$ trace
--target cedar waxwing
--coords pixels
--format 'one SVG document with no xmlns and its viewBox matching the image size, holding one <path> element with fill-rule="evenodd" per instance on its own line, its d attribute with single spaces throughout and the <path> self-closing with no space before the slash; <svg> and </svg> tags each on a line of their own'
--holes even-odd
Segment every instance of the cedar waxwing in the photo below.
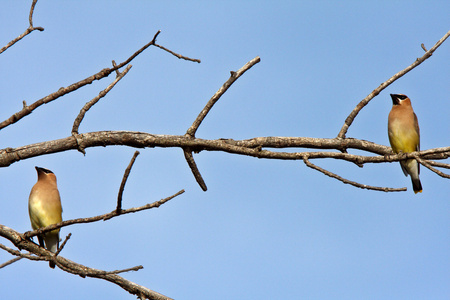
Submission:
<svg viewBox="0 0 450 300">
<path fill-rule="evenodd" d="M 35 167 L 37 171 L 38 177 L 37 183 L 33 187 L 30 194 L 28 207 L 30 219 L 33 230 L 48 226 L 62 221 L 62 210 L 59 192 L 57 188 L 56 176 L 53 172 L 45 168 Z M 38 236 L 39 243 L 41 247 L 44 247 L 44 240 L 45 242 L 45 248 L 55 253 L 59 246 L 59 228 Z M 55 263 L 52 261 L 49 262 L 51 268 L 55 268 Z"/>
<path fill-rule="evenodd" d="M 388 130 L 389 140 L 392 148 L 395 153 L 407 153 L 416 151 L 420 151 L 420 134 L 417 116 L 416 115 L 413 110 L 410 99 L 406 95 L 400 94 L 390 94 L 393 102 L 393 106 L 389 114 L 388 121 Z M 415 193 L 422 192 L 422 188 L 419 176 L 419 163 L 414 159 L 399 161 L 403 171 L 406 177 L 409 173 L 411 177 L 413 189 Z"/>
</svg>

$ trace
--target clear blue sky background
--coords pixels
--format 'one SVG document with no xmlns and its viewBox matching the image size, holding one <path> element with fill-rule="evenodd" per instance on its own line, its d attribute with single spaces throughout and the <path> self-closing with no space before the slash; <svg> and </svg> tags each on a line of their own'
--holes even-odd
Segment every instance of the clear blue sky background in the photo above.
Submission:
<svg viewBox="0 0 450 300">
<path fill-rule="evenodd" d="M 261 136 L 335 137 L 352 108 L 378 85 L 422 56 L 421 42 L 429 49 L 449 30 L 450 1 L 47 1 L 38 1 L 33 22 L 46 30 L 33 33 L 0 55 L 0 121 L 21 110 L 23 99 L 30 103 L 110 66 L 113 59 L 120 63 L 147 42 L 161 29 L 158 43 L 178 53 L 203 60 L 201 64 L 180 60 L 158 48 L 150 48 L 133 61 L 131 71 L 111 92 L 87 113 L 79 132 L 106 130 L 130 130 L 161 134 L 184 134 L 206 102 L 228 78 L 230 70 L 236 70 L 258 55 L 262 61 L 240 78 L 214 107 L 201 126 L 196 136 L 207 139 L 226 138 L 243 139 Z M 202 152 L 195 157 L 209 190 L 203 193 L 195 181 L 180 149 L 142 149 L 127 183 L 122 204 L 127 208 L 159 200 L 185 188 L 186 193 L 157 209 L 90 224 L 62 228 L 62 236 L 73 235 L 61 255 L 73 261 L 104 270 L 115 270 L 143 264 L 142 271 L 123 274 L 125 278 L 177 299 L 450 299 L 450 182 L 422 167 L 423 194 L 415 195 L 397 163 L 358 166 L 340 161 L 325 160 L 313 162 L 346 178 L 370 185 L 408 188 L 408 192 L 390 193 L 362 190 L 344 184 L 306 167 L 302 162 L 263 160 L 223 153 Z M 135 149 L 124 147 L 88 148 L 86 156 L 74 151 L 23 160 L 1 170 L 1 198 L 0 223 L 22 232 L 30 230 L 27 208 L 28 194 L 36 179 L 35 165 L 50 168 L 57 176 L 66 219 L 93 216 L 114 210 L 121 177 Z M 389 93 L 404 93 L 411 97 L 421 128 L 423 150 L 450 145 L 450 41 L 445 42 L 430 59 L 383 91 L 359 114 L 347 135 L 387 145 L 387 116 L 391 108 Z M 98 299 L 135 299 L 108 281 L 81 278 L 49 267 L 47 263 L 24 260 L 0 270 L 0 299 Z M 73 121 L 83 105 L 113 81 L 113 75 L 37 109 L 23 120 L 0 131 L 0 148 L 15 147 L 69 136 Z M 30 1 L 10 1 L 0 4 L 1 47 L 27 29 Z M 0 252 L 0 263 L 12 258 L 6 252 Z"/>
</svg>

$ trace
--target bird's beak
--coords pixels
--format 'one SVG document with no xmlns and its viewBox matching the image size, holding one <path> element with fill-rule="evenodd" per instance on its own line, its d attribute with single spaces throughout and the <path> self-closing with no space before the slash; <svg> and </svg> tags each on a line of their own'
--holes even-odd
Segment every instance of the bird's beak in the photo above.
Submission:
<svg viewBox="0 0 450 300">
<path fill-rule="evenodd" d="M 390 95 L 392 99 L 393 105 L 399 105 L 399 103 L 400 103 L 398 98 L 396 94 L 390 94 Z"/>
</svg>

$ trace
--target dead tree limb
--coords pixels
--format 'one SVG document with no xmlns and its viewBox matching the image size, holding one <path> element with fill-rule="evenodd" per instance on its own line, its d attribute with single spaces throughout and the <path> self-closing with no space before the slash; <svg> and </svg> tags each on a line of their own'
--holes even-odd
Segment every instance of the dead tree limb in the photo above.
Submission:
<svg viewBox="0 0 450 300">
<path fill-rule="evenodd" d="M 25 31 L 25 32 L 20 35 L 16 38 L 11 41 L 5 46 L 0 49 L 0 54 L 2 53 L 15 44 L 23 38 L 32 32 L 36 30 L 40 31 L 44 31 L 44 27 L 34 27 L 32 18 L 37 0 L 33 0 L 30 10 L 29 17 L 29 26 Z"/>
<path fill-rule="evenodd" d="M 448 31 L 436 44 L 421 57 L 416 59 L 412 64 L 394 75 L 383 83 L 362 100 L 358 104 L 349 115 L 346 119 L 337 137 L 340 138 L 344 138 L 350 126 L 353 122 L 359 112 L 376 96 L 383 90 L 391 84 L 422 63 L 432 55 L 435 51 L 450 35 L 450 31 Z M 425 48 L 422 43 L 422 47 L 425 51 Z"/>
</svg>

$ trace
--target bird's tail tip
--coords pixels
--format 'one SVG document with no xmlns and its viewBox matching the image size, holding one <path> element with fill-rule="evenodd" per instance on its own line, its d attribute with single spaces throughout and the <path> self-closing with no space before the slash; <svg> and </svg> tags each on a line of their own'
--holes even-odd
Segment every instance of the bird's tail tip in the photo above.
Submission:
<svg viewBox="0 0 450 300">
<path fill-rule="evenodd" d="M 415 194 L 420 193 L 422 193 L 422 186 L 420 180 L 414 180 L 413 178 L 412 182 L 413 188 Z"/>
</svg>

